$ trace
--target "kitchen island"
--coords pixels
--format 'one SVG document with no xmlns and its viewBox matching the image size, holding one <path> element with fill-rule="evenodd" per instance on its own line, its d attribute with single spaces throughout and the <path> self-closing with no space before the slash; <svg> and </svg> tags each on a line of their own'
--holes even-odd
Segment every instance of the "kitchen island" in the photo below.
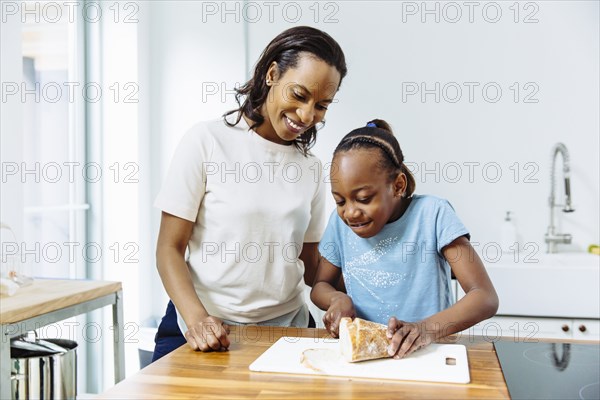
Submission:
<svg viewBox="0 0 600 400">
<path fill-rule="evenodd" d="M 443 398 L 447 399 L 486 398 L 510 398 L 492 343 L 484 341 L 481 337 L 447 337 L 442 343 L 462 343 L 467 347 L 471 380 L 470 384 L 458 384 L 347 378 L 326 376 L 255 372 L 249 370 L 248 366 L 282 336 L 291 336 L 315 338 L 327 337 L 327 332 L 320 329 L 308 329 L 273 327 L 242 326 L 232 327 L 230 335 L 231 344 L 229 352 L 196 353 L 185 345 L 111 388 L 97 398 L 106 399 L 140 399 L 256 398 L 295 399 L 322 398 L 326 399 L 345 398 L 375 399 L 380 398 Z"/>
</svg>

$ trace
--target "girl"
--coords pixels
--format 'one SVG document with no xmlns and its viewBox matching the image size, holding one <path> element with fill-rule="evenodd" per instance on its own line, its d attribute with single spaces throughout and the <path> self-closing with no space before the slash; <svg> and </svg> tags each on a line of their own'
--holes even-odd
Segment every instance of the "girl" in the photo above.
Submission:
<svg viewBox="0 0 600 400">
<path fill-rule="evenodd" d="M 307 327 L 309 314 L 303 298 L 304 283 L 312 284 L 318 261 L 317 244 L 324 228 L 324 189 L 317 176 L 322 164 L 308 152 L 315 141 L 317 127 L 323 123 L 326 112 L 347 72 L 344 55 L 337 42 L 324 32 L 310 27 L 295 27 L 283 32 L 273 39 L 260 56 L 251 79 L 237 91 L 238 109 L 228 112 L 221 119 L 198 124 L 185 135 L 177 149 L 164 184 L 155 202 L 162 214 L 156 254 L 159 274 L 171 300 L 158 330 L 153 361 L 187 342 L 194 349 L 204 351 L 226 351 L 230 345 L 227 324 L 257 324 Z"/>
<path fill-rule="evenodd" d="M 312 301 L 326 312 L 322 320 L 330 333 L 337 338 L 339 321 L 343 317 L 358 317 L 388 325 L 389 354 L 399 359 L 442 337 L 465 329 L 495 314 L 498 306 L 497 295 L 481 261 L 469 243 L 470 235 L 446 200 L 426 195 L 413 195 L 416 182 L 404 163 L 404 156 L 388 124 L 381 120 L 372 120 L 366 127 L 355 129 L 343 138 L 335 150 L 331 172 L 332 192 L 337 205 L 337 212 L 332 214 L 319 247 L 322 257 L 311 294 Z M 451 269 L 467 295 L 451 307 L 450 289 Z M 341 274 L 347 294 L 334 288 L 339 280 Z"/>
</svg>

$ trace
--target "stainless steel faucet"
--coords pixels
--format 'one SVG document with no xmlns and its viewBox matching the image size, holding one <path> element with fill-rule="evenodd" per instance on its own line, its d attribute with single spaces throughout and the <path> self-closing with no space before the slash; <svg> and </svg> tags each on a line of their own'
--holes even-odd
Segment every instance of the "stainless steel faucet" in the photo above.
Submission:
<svg viewBox="0 0 600 400">
<path fill-rule="evenodd" d="M 558 143 L 553 146 L 551 153 L 551 162 L 550 181 L 551 187 L 549 199 L 550 215 L 550 222 L 545 237 L 545 241 L 547 244 L 547 253 L 556 253 L 556 244 L 570 244 L 573 237 L 569 234 L 555 232 L 554 207 L 563 207 L 563 212 L 571 212 L 575 211 L 571 205 L 570 178 L 569 153 L 566 147 L 563 143 Z M 565 201 L 564 205 L 558 205 L 555 201 L 555 178 L 556 160 L 559 153 L 563 156 L 563 170 L 565 194 Z"/>
</svg>

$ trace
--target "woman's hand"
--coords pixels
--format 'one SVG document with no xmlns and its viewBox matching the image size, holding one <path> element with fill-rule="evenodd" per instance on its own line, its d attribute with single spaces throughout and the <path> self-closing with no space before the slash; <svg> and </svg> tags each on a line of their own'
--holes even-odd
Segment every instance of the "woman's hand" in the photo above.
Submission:
<svg viewBox="0 0 600 400">
<path fill-rule="evenodd" d="M 338 292 L 330 299 L 330 305 L 323 318 L 323 322 L 326 328 L 333 337 L 339 337 L 339 322 L 342 317 L 347 317 L 354 318 L 356 314 L 352 301 L 349 296 L 342 292 Z"/>
<path fill-rule="evenodd" d="M 417 323 L 411 323 L 399 320 L 394 317 L 391 317 L 388 322 L 388 328 L 387 335 L 391 342 L 387 353 L 397 359 L 403 358 L 418 349 L 426 346 L 432 342 L 432 338 L 427 333 L 425 322 Z"/>
<path fill-rule="evenodd" d="M 199 320 L 198 322 L 191 326 L 188 326 L 188 330 L 184 335 L 189 346 L 194 350 L 199 350 L 204 352 L 215 351 L 227 351 L 230 344 L 228 336 L 229 332 L 229 327 L 222 322 L 218 317 L 209 316 Z"/>
</svg>

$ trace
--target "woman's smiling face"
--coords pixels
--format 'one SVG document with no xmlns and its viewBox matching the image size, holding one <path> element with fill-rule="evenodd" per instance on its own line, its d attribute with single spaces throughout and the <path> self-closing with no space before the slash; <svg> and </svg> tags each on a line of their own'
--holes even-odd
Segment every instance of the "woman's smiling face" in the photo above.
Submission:
<svg viewBox="0 0 600 400">
<path fill-rule="evenodd" d="M 276 63 L 273 63 L 269 69 L 265 78 L 270 88 L 267 98 L 261 108 L 261 114 L 264 118 L 264 123 L 255 129 L 257 133 L 266 139 L 279 144 L 291 144 L 297 137 L 316 124 L 323 121 L 328 107 L 332 101 L 340 83 L 341 76 L 336 68 L 317 58 L 308 53 L 304 53 L 300 55 L 296 68 L 290 68 L 279 77 Z"/>
<path fill-rule="evenodd" d="M 331 176 L 332 193 L 336 202 L 338 215 L 351 228 L 354 233 L 363 238 L 368 238 L 377 234 L 389 222 L 394 221 L 400 217 L 403 211 L 401 206 L 402 195 L 406 189 L 406 177 L 401 172 L 395 180 L 390 180 L 389 173 L 383 170 L 379 165 L 380 152 L 376 150 L 355 149 L 337 153 L 333 160 Z"/>
</svg>

